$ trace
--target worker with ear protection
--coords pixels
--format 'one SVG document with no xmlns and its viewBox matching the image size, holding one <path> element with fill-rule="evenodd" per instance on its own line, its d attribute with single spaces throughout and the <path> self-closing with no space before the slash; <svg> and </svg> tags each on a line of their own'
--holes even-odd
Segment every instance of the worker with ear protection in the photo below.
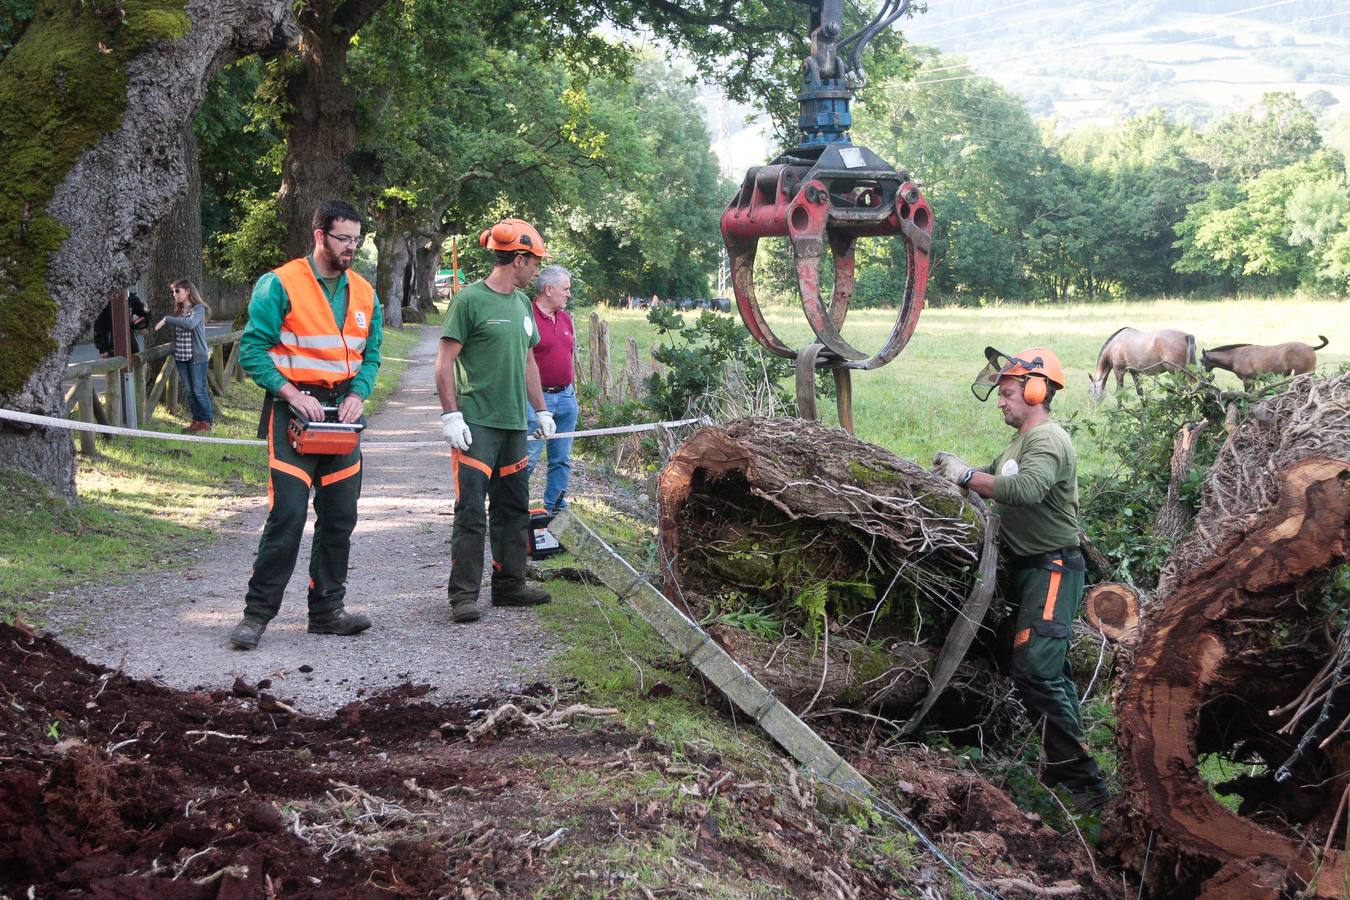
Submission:
<svg viewBox="0 0 1350 900">
<path fill-rule="evenodd" d="M 1072 629 L 1083 594 L 1085 566 L 1079 543 L 1076 454 L 1068 433 L 1050 417 L 1050 406 L 1056 391 L 1063 389 L 1066 377 L 1056 354 L 1045 348 L 1032 348 L 1011 357 L 990 347 L 985 350 L 987 362 L 971 387 L 982 402 L 997 390 L 999 411 L 1017 434 L 994 462 L 981 470 L 970 466 L 952 454 L 940 451 L 934 458 L 935 471 L 960 486 L 994 501 L 1001 523 L 1004 596 L 1017 605 L 1013 647 L 1013 677 L 1018 693 L 1041 740 L 1045 757 L 1039 778 L 1050 788 L 1063 784 L 1070 792 L 1075 810 L 1084 813 L 1110 800 L 1110 793 L 1086 745 L 1079 701 L 1068 658 Z"/>
<path fill-rule="evenodd" d="M 457 293 L 447 316 L 434 370 L 442 408 L 443 435 L 452 448 L 452 473 L 456 492 L 448 594 L 453 622 L 470 623 L 481 617 L 478 602 L 483 572 L 485 534 L 489 529 L 484 503 L 490 501 L 490 540 L 492 552 L 491 603 L 499 607 L 533 606 L 551 601 L 548 591 L 526 583 L 527 530 L 529 526 L 527 434 L 527 413 L 533 408 L 540 440 L 550 439 L 557 429 L 546 405 L 532 349 L 540 340 L 525 287 L 535 280 L 547 249 L 537 230 L 520 219 L 506 219 L 481 233 L 479 244 L 492 252 L 494 267 L 488 276 Z"/>
</svg>

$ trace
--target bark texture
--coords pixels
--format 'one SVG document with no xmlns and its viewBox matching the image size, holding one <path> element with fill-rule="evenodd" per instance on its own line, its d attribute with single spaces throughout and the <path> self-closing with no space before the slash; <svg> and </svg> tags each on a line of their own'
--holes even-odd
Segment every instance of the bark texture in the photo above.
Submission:
<svg viewBox="0 0 1350 900">
<path fill-rule="evenodd" d="M 180 146 L 186 180 L 184 191 L 155 230 L 145 283 L 147 292 L 144 299 L 151 311 L 153 322 L 173 312 L 173 302 L 167 286 L 174 281 L 187 278 L 202 291 L 204 283 L 202 253 L 201 181 L 195 135 L 190 122 L 180 132 Z M 149 340 L 155 344 L 172 341 L 172 329 L 166 328 L 148 332 Z"/>
<path fill-rule="evenodd" d="M 279 213 L 286 227 L 285 256 L 290 259 L 306 254 L 312 247 L 311 217 L 316 206 L 328 199 L 352 200 L 353 177 L 347 159 L 357 146 L 355 118 L 357 94 L 348 82 L 348 54 L 358 30 L 382 7 L 387 0 L 306 0 L 298 5 L 297 16 L 302 35 L 299 47 L 300 65 L 291 72 L 285 88 L 293 112 L 288 120 L 287 145 L 278 200 Z"/>
<path fill-rule="evenodd" d="M 1117 708 L 1127 796 L 1107 842 L 1127 863 L 1140 871 L 1152 836 L 1146 879 L 1154 896 L 1263 897 L 1301 889 L 1316 875 L 1315 896 L 1338 896 L 1345 870 L 1344 828 L 1337 825 L 1338 808 L 1350 777 L 1350 752 L 1336 724 L 1347 711 L 1345 598 L 1336 601 L 1334 570 L 1350 559 L 1350 377 L 1298 378 L 1287 393 L 1263 403 L 1222 449 L 1206 483 L 1205 499 L 1193 533 L 1174 555 L 1176 587 L 1153 603 Z M 1214 753 L 1256 770 L 1214 788 L 1242 799 L 1236 815 L 1217 801 L 1199 770 L 1200 757 Z"/>
<path fill-rule="evenodd" d="M 125 107 L 115 125 L 80 156 L 56 187 L 45 210 L 66 232 L 47 262 L 46 293 L 58 301 L 48 336 L 50 351 L 25 376 L 17 389 L 0 394 L 0 402 L 20 410 L 58 416 L 63 414 L 61 382 L 71 347 L 92 322 L 111 291 L 130 286 L 146 265 L 153 232 L 183 192 L 187 179 L 180 136 L 203 98 L 208 77 L 219 67 L 255 51 L 283 46 L 296 35 L 286 0 L 191 0 L 185 7 L 190 26 L 183 38 L 153 42 L 126 63 Z M 63 493 L 74 494 L 74 468 L 70 436 L 62 430 L 6 428 L 0 431 L 0 466 L 24 469 Z M 59 84 L 33 85 L 33 91 L 59 96 Z M 54 115 L 60 114 L 60 100 L 53 99 Z"/>
</svg>

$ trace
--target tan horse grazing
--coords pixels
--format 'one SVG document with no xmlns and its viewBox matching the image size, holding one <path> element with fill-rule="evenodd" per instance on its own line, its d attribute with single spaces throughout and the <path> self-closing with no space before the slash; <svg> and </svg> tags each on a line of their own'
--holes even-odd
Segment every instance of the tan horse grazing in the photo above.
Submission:
<svg viewBox="0 0 1350 900">
<path fill-rule="evenodd" d="M 1124 375 L 1128 372 L 1133 378 L 1136 391 L 1142 395 L 1139 375 L 1184 368 L 1195 363 L 1195 339 L 1193 335 L 1174 329 L 1164 329 L 1153 332 L 1144 332 L 1131 327 L 1122 327 L 1109 337 L 1100 350 L 1095 372 L 1090 377 L 1090 395 L 1093 402 L 1100 402 L 1105 396 L 1107 376 L 1114 371 L 1118 390 L 1123 387 Z"/>
<path fill-rule="evenodd" d="M 1319 335 L 1321 343 L 1315 347 L 1305 343 L 1296 341 L 1272 345 L 1239 344 L 1225 345 L 1202 352 L 1202 364 L 1206 370 L 1219 368 L 1231 371 L 1243 381 L 1245 387 L 1249 387 L 1254 378 L 1263 374 L 1299 375 L 1311 372 L 1316 366 L 1316 352 L 1329 344 L 1328 338 Z"/>
</svg>

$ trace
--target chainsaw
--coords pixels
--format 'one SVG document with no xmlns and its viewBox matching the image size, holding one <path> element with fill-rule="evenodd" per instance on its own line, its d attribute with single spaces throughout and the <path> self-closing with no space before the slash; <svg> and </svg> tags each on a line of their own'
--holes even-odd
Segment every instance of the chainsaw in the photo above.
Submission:
<svg viewBox="0 0 1350 900">
<path fill-rule="evenodd" d="M 884 0 L 868 24 L 842 39 L 844 0 L 809 0 L 812 52 L 806 62 L 800 104 L 801 143 L 764 165 L 751 168 L 721 218 L 721 229 L 730 260 L 732 284 L 739 313 L 751 334 L 769 352 L 795 360 L 797 409 L 801 418 L 816 420 L 815 370 L 824 367 L 834 374 L 840 426 L 853 433 L 851 369 L 877 369 L 897 357 L 914 332 L 923 305 L 928 275 L 933 221 L 931 209 L 910 173 L 896 169 L 867 148 L 853 144 L 848 134 L 852 121 L 849 105 L 855 89 L 865 83 L 860 63 L 863 46 L 907 12 L 912 0 Z M 872 355 L 851 345 L 841 334 L 857 275 L 853 248 L 858 237 L 899 237 L 903 241 L 907 266 L 906 288 L 898 302 L 897 321 L 883 346 Z M 767 237 L 787 237 L 792 249 L 803 310 L 817 340 L 796 350 L 777 337 L 766 321 L 756 299 L 753 274 L 758 240 Z M 821 258 L 827 244 L 833 260 L 833 283 L 828 304 L 821 295 Z"/>
<path fill-rule="evenodd" d="M 296 452 L 305 455 L 343 455 L 355 451 L 359 445 L 360 434 L 366 426 L 364 415 L 354 423 L 343 423 L 338 420 L 338 408 L 334 406 L 323 406 L 324 420 L 313 420 L 292 406 L 288 430 L 289 441 Z"/>
</svg>

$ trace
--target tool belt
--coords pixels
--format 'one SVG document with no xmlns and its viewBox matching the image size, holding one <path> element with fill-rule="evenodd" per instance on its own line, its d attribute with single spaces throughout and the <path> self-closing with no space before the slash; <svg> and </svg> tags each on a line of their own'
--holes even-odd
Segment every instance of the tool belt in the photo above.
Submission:
<svg viewBox="0 0 1350 900">
<path fill-rule="evenodd" d="M 1086 562 L 1078 547 L 1060 548 L 1042 553 L 1025 556 L 1008 553 L 1005 557 L 1009 569 L 1040 569 L 1063 572 L 1068 571 L 1086 571 Z"/>
</svg>

